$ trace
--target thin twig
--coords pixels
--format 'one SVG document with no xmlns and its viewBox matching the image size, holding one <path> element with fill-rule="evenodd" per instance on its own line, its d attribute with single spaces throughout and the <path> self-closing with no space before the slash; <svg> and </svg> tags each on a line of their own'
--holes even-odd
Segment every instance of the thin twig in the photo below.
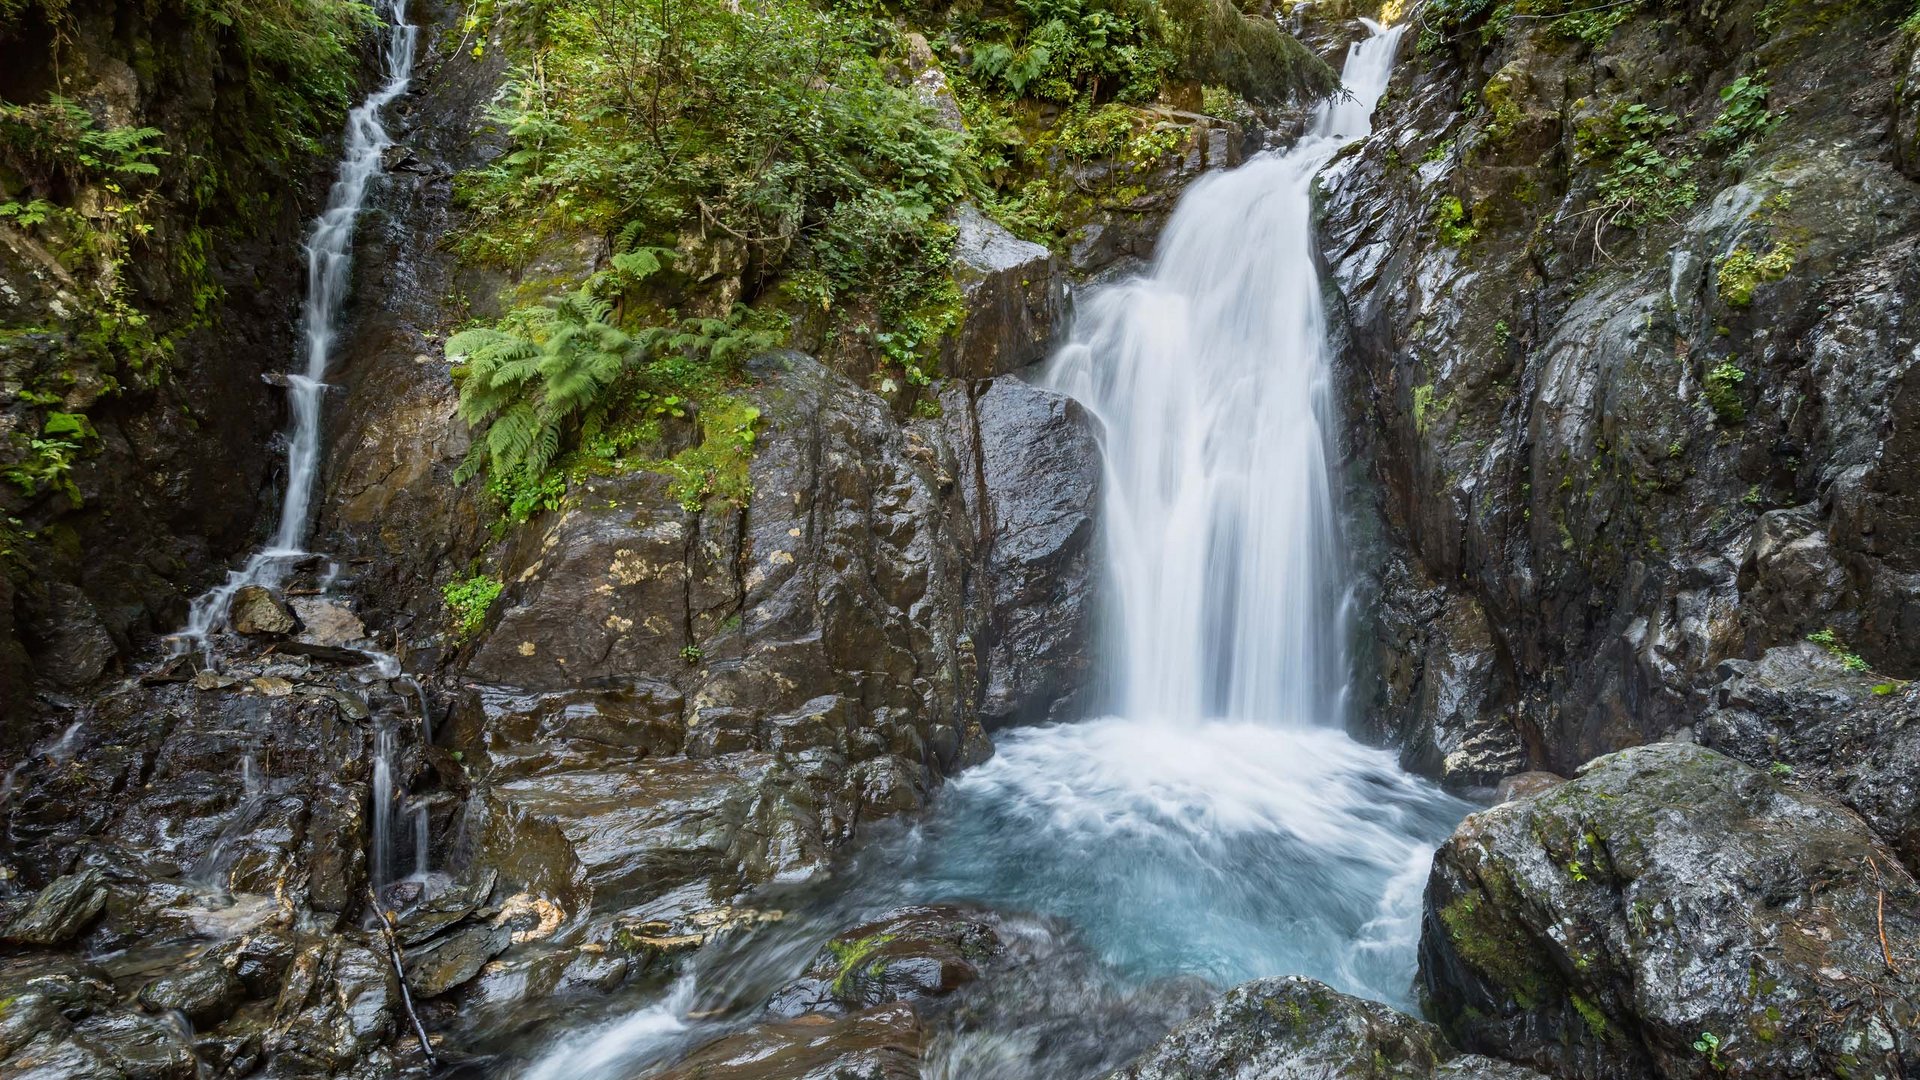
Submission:
<svg viewBox="0 0 1920 1080">
<path fill-rule="evenodd" d="M 423 1025 L 414 1008 L 406 981 L 392 917 L 380 904 L 376 890 L 370 885 L 368 889 L 370 901 L 381 922 L 381 934 L 387 947 L 388 956 L 399 984 L 402 1005 L 413 1027 L 429 1068 L 437 1067 L 437 1059 Z"/>
<path fill-rule="evenodd" d="M 1885 925 L 1885 892 L 1881 874 L 1876 861 L 1870 855 L 1867 860 L 1875 873 L 1877 894 L 1877 926 L 1880 945 L 1883 953 L 1883 959 L 1888 969 L 1897 976 L 1902 973 L 1895 962 L 1889 946 Z"/>
</svg>

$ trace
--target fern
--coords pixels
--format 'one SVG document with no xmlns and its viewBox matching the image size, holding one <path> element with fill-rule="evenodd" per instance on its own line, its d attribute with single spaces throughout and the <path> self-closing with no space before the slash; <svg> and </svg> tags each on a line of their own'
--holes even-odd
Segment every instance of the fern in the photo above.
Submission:
<svg viewBox="0 0 1920 1080">
<path fill-rule="evenodd" d="M 544 308 L 522 309 L 507 316 L 498 327 L 470 329 L 454 336 L 445 346 L 459 384 L 459 416 L 481 434 L 454 477 L 461 484 L 485 469 L 496 477 L 543 474 L 558 459 L 570 431 L 602 422 L 610 401 L 609 391 L 628 370 L 637 350 L 633 337 L 609 323 L 611 304 L 583 290 Z"/>
</svg>

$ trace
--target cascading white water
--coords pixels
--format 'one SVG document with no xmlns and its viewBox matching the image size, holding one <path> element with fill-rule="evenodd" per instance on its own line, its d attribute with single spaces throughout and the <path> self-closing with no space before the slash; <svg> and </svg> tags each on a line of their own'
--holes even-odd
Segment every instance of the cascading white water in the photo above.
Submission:
<svg viewBox="0 0 1920 1080">
<path fill-rule="evenodd" d="M 1116 704 L 1123 716 L 1190 721 L 1209 717 L 1293 724 L 1334 722 L 1347 677 L 1340 614 L 1343 578 L 1330 471 L 1330 367 L 1319 283 L 1311 249 L 1311 186 L 1315 173 L 1340 146 L 1368 132 L 1371 107 L 1384 88 L 1401 30 L 1374 28 L 1374 36 L 1354 47 L 1345 71 L 1349 98 L 1320 107 L 1311 133 L 1284 155 L 1266 155 L 1195 184 L 1166 228 L 1151 274 L 1100 292 L 1078 316 L 1072 341 L 1052 362 L 1046 381 L 1087 405 L 1105 425 L 1106 484 L 1103 520 L 1119 614 L 1110 664 L 1120 684 Z"/>
<path fill-rule="evenodd" d="M 413 72 L 418 30 L 407 23 L 406 0 L 377 0 L 375 6 L 383 21 L 382 84 L 349 113 L 342 157 L 324 210 L 313 223 L 306 244 L 306 291 L 300 326 L 302 344 L 299 368 L 285 376 L 292 422 L 288 435 L 288 469 L 281 511 L 273 539 L 223 582 L 194 600 L 186 626 L 175 638 L 180 650 L 204 646 L 209 635 L 224 626 L 232 595 L 248 584 L 276 584 L 289 568 L 308 554 L 302 549 L 309 523 L 311 501 L 318 474 L 322 436 L 321 407 L 341 315 L 349 291 L 353 239 L 357 220 L 391 139 L 381 122 L 381 111 L 406 92 Z"/>
</svg>

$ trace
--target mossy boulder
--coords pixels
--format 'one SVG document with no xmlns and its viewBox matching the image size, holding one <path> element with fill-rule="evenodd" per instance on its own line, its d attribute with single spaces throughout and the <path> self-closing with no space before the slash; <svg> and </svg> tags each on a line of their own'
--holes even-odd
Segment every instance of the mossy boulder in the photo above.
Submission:
<svg viewBox="0 0 1920 1080">
<path fill-rule="evenodd" d="M 1427 1080 L 1434 1078 L 1478 1078 L 1482 1080 L 1538 1080 L 1538 1074 L 1529 1069 L 1475 1055 L 1465 1055 L 1447 1043 L 1438 1028 L 1377 1003 L 1342 994 L 1321 983 L 1300 976 L 1258 980 L 1234 988 L 1204 1012 L 1177 1029 L 1149 1053 L 1111 1076 L 1109 1080 Z"/>
<path fill-rule="evenodd" d="M 1596 1079 L 1707 1076 L 1896 1078 L 1907 1075 L 1920 1048 L 1920 983 L 1906 961 L 1920 946 L 1920 888 L 1859 818 L 1837 804 L 1698 745 L 1667 742 L 1600 757 L 1569 784 L 1470 816 L 1438 853 L 1428 887 L 1421 950 L 1421 984 L 1436 1018 L 1462 1046 L 1565 1076 Z"/>
</svg>

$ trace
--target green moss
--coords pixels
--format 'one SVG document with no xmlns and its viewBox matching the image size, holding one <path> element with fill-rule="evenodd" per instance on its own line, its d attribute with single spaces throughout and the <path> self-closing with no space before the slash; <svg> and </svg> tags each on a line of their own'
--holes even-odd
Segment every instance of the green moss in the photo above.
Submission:
<svg viewBox="0 0 1920 1080">
<path fill-rule="evenodd" d="M 1445 245 L 1458 249 L 1468 248 L 1478 237 L 1480 231 L 1459 196 L 1449 195 L 1443 198 L 1436 208 L 1433 221 L 1439 240 Z"/>
<path fill-rule="evenodd" d="M 1522 927 L 1505 919 L 1501 913 L 1518 902 L 1510 884 L 1490 866 L 1482 866 L 1480 884 L 1487 897 L 1483 901 L 1472 896 L 1459 896 L 1442 907 L 1440 914 L 1449 944 L 1463 960 L 1474 967 L 1525 1010 L 1546 999 L 1556 981 L 1550 973 L 1542 970 L 1535 959 L 1539 948 Z"/>
<path fill-rule="evenodd" d="M 1570 995 L 1571 1002 L 1591 1033 L 1596 1039 L 1605 1040 L 1609 1038 L 1611 1033 L 1610 1022 L 1604 1011 L 1592 1001 L 1580 994 L 1574 993 Z"/>
<path fill-rule="evenodd" d="M 895 935 L 882 933 L 850 941 L 828 941 L 828 948 L 838 967 L 836 975 L 831 985 L 833 993 L 837 996 L 844 995 L 848 981 L 861 971 L 863 965 L 877 951 L 895 939 Z M 884 961 L 878 960 L 866 965 L 866 974 L 877 975 L 884 971 Z"/>
<path fill-rule="evenodd" d="M 1717 279 L 1720 297 L 1731 306 L 1744 307 L 1750 304 L 1758 285 L 1782 280 L 1792 269 L 1796 253 L 1793 245 L 1782 243 L 1774 246 L 1761 256 L 1744 246 L 1738 247 L 1719 261 Z"/>
<path fill-rule="evenodd" d="M 1511 136 L 1516 128 L 1525 118 L 1524 113 L 1515 100 L 1513 85 L 1515 76 L 1512 64 L 1493 75 L 1483 87 L 1481 95 L 1489 116 L 1487 132 L 1488 139 L 1495 144 L 1503 142 Z"/>
<path fill-rule="evenodd" d="M 756 429 L 761 413 L 757 407 L 738 397 L 722 395 L 709 402 L 697 415 L 702 440 L 696 445 L 654 465 L 673 479 L 669 490 L 688 512 L 698 512 L 709 499 L 719 499 L 737 506 L 745 506 L 753 496 L 749 469 L 757 436 Z"/>
</svg>

